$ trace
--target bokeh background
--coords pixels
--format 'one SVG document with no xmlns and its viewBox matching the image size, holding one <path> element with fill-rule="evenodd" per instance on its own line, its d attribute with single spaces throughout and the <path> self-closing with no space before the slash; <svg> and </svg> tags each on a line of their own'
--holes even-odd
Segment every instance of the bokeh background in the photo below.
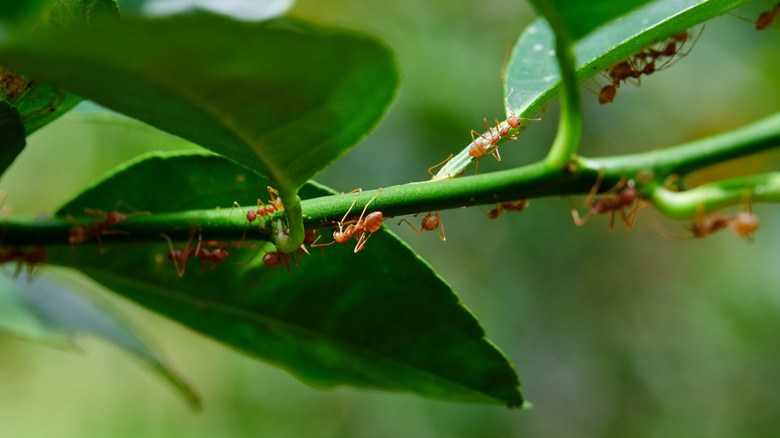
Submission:
<svg viewBox="0 0 780 438">
<path fill-rule="evenodd" d="M 85 339 L 83 356 L 0 337 L 0 435 L 11 437 L 212 437 L 219 436 L 306 437 L 627 437 L 772 437 L 780 435 L 780 304 L 779 209 L 772 204 L 753 206 L 763 224 L 751 244 L 724 232 L 702 240 L 666 240 L 643 220 L 630 232 L 619 226 L 611 232 L 604 216 L 576 228 L 564 199 L 535 199 L 525 212 L 505 214 L 492 221 L 476 208 L 442 212 L 448 242 L 429 232 L 419 236 L 406 226 L 388 225 L 414 247 L 452 286 L 519 371 L 524 395 L 536 408 L 525 411 L 424 399 L 411 395 L 342 388 L 324 391 L 307 387 L 282 370 L 246 357 L 96 287 L 93 292 L 127 315 L 202 394 L 206 409 L 194 413 L 164 382 L 123 351 L 100 341 Z M 339 190 L 381 187 L 429 178 L 425 169 L 464 147 L 484 117 L 500 119 L 503 109 L 501 69 L 506 49 L 535 16 L 527 3 L 505 0 L 392 0 L 299 0 L 290 13 L 313 21 L 367 31 L 382 39 L 396 51 L 403 80 L 397 101 L 374 133 L 316 180 Z M 622 86 L 613 105 L 600 106 L 595 96 L 583 88 L 585 123 L 581 153 L 592 156 L 658 149 L 741 126 L 780 110 L 780 30 L 755 31 L 751 24 L 727 15 L 710 21 L 690 56 L 642 81 L 642 87 Z M 29 146 L 0 183 L 16 213 L 48 212 L 114 166 L 145 151 L 194 147 L 181 140 L 131 121 L 119 122 L 111 115 L 96 119 L 94 105 L 85 104 L 29 138 Z M 555 103 L 542 122 L 533 124 L 518 140 L 501 148 L 504 161 L 482 160 L 481 172 L 529 163 L 545 155 L 558 123 Z M 778 169 L 778 153 L 770 153 L 710 169 L 697 180 Z M 739 10 L 741 16 L 753 17 L 772 6 L 763 0 Z M 678 235 L 684 224 L 667 221 L 647 209 L 640 216 L 653 216 Z"/>
</svg>

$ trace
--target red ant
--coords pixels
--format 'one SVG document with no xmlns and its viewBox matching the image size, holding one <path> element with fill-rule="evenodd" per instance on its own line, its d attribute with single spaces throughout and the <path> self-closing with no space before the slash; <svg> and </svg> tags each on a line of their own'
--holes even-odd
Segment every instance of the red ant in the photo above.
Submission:
<svg viewBox="0 0 780 438">
<path fill-rule="evenodd" d="M 346 244 L 352 237 L 356 237 L 357 241 L 354 252 L 355 254 L 362 249 L 372 234 L 381 228 L 384 218 L 381 211 L 373 212 L 366 216 L 365 214 L 369 205 L 377 198 L 382 189 L 380 188 L 375 195 L 365 206 L 361 214 L 357 220 L 345 222 L 351 210 L 354 206 L 358 198 L 360 193 L 356 194 L 352 204 L 339 223 L 339 229 L 333 231 L 333 236 L 334 240 L 330 243 L 317 245 L 313 243 L 312 246 L 327 246 L 334 243 Z M 345 230 L 344 225 L 348 225 Z"/>
<path fill-rule="evenodd" d="M 41 248 L 36 248 L 29 251 L 25 251 L 18 247 L 13 247 L 8 249 L 5 253 L 0 252 L 0 264 L 10 262 L 15 260 L 17 264 L 14 274 L 14 277 L 18 277 L 22 270 L 24 262 L 28 265 L 27 274 L 28 281 L 32 281 L 35 267 L 46 262 L 48 255 L 45 249 Z"/>
<path fill-rule="evenodd" d="M 510 129 L 514 129 L 518 128 L 523 125 L 522 121 L 541 121 L 541 118 L 521 118 L 517 117 L 514 109 L 509 102 L 509 98 L 513 92 L 513 87 L 505 99 L 505 103 L 510 110 L 511 114 L 507 119 L 507 126 L 503 127 L 499 132 L 500 135 L 506 139 L 516 140 L 516 137 L 505 137 L 508 133 Z M 544 108 L 540 111 L 544 112 L 546 110 Z"/>
<path fill-rule="evenodd" d="M 780 1 L 771 9 L 772 10 L 761 13 L 757 19 L 755 24 L 756 30 L 764 30 L 771 27 L 777 16 L 780 12 Z"/>
<path fill-rule="evenodd" d="M 498 154 L 498 150 L 495 146 L 496 142 L 502 138 L 500 131 L 499 123 L 496 119 L 496 133 L 494 134 L 485 117 L 483 119 L 489 131 L 483 134 L 473 130 L 470 132 L 473 140 L 468 147 L 468 152 L 476 164 L 477 174 L 478 172 L 478 168 L 479 160 L 488 153 L 489 148 L 494 147 L 491 151 L 489 154 L 493 156 L 497 161 L 501 161 L 500 155 Z M 477 134 L 479 138 L 475 138 L 473 134 Z M 486 133 L 489 137 L 484 136 Z"/>
<path fill-rule="evenodd" d="M 123 214 L 115 210 L 107 213 L 107 212 L 97 209 L 96 210 L 85 208 L 84 212 L 89 217 L 91 224 L 87 225 L 71 215 L 67 216 L 68 219 L 79 223 L 70 229 L 69 234 L 69 243 L 72 249 L 75 244 L 82 243 L 92 238 L 93 236 L 97 238 L 100 252 L 104 253 L 107 251 L 102 248 L 102 242 L 101 235 L 129 234 L 125 231 L 121 230 L 106 230 L 109 225 L 116 225 L 133 216 L 152 214 L 147 211 L 143 211 L 127 214 Z M 98 221 L 97 217 L 104 217 L 104 221 Z"/>
<path fill-rule="evenodd" d="M 280 252 L 277 247 L 275 251 L 265 253 L 262 260 L 264 264 L 270 267 L 276 267 L 283 264 L 289 275 L 291 272 L 289 267 L 288 258 L 292 259 L 294 267 L 298 268 L 300 259 L 307 255 L 311 255 L 305 247 L 306 245 L 313 246 L 319 246 L 314 244 L 319 238 L 318 236 L 315 240 L 315 230 L 307 230 L 305 234 L 304 241 L 300 248 L 296 251 L 299 255 L 298 260 L 296 260 L 293 253 L 287 254 Z"/>
<path fill-rule="evenodd" d="M 407 219 L 403 219 L 397 223 L 399 226 L 402 222 L 406 222 L 413 229 L 419 234 L 422 234 L 423 230 L 435 231 L 442 241 L 446 241 L 443 228 L 443 224 L 438 210 L 434 213 L 430 212 L 425 216 L 424 216 L 421 223 L 421 229 L 416 229 Z M 413 216 L 417 217 L 422 213 L 418 213 Z M 441 229 L 441 233 L 439 233 L 439 229 Z"/>
<path fill-rule="evenodd" d="M 771 10 L 761 13 L 755 21 L 732 14 L 736 17 L 742 20 L 750 22 L 755 24 L 755 29 L 759 31 L 767 29 L 771 27 L 780 12 L 780 2 L 777 2 Z"/>
<path fill-rule="evenodd" d="M 747 209 L 732 216 L 724 216 L 712 215 L 701 217 L 696 217 L 687 229 L 692 233 L 694 238 L 703 238 L 720 230 L 725 228 L 729 228 L 734 236 L 741 238 L 747 238 L 752 240 L 753 235 L 760 225 L 758 218 L 752 212 L 752 208 L 749 203 Z"/>
<path fill-rule="evenodd" d="M 218 264 L 224 263 L 226 258 L 233 253 L 227 251 L 228 246 L 227 242 L 219 248 L 214 249 L 210 251 L 203 246 L 211 246 L 219 243 L 210 241 L 202 242 L 202 235 L 199 229 L 198 244 L 194 247 L 191 246 L 194 235 L 194 228 L 183 249 L 174 249 L 172 241 L 165 233 L 159 234 L 168 241 L 170 250 L 167 255 L 168 259 L 173 261 L 179 277 L 183 277 L 187 264 L 192 257 L 200 258 L 202 274 L 205 274 L 205 266 L 206 262 L 212 262 L 212 269 Z"/>
<path fill-rule="evenodd" d="M 496 207 L 492 209 L 486 214 L 490 219 L 494 219 L 498 217 L 502 214 L 502 211 L 508 211 L 510 212 L 515 211 L 522 212 L 527 206 L 531 201 L 527 199 L 523 199 L 515 202 L 510 201 L 508 202 L 499 202 Z"/>
<path fill-rule="evenodd" d="M 265 217 L 284 209 L 282 201 L 278 196 L 279 195 L 278 191 L 269 186 L 266 186 L 270 196 L 269 204 L 268 205 L 258 198 L 257 201 L 257 210 L 251 210 L 245 213 L 246 219 L 250 225 L 258 217 Z M 232 215 L 233 209 L 237 206 L 244 215 L 243 207 L 236 201 L 234 201 L 229 217 L 229 220 Z M 246 235 L 246 227 L 245 225 L 244 239 Z"/>
<path fill-rule="evenodd" d="M 585 206 L 591 209 L 581 218 L 570 198 L 571 213 L 576 225 L 580 227 L 597 214 L 611 214 L 609 230 L 613 229 L 614 223 L 615 213 L 620 210 L 621 220 L 628 229 L 632 229 L 635 225 L 638 212 L 643 205 L 641 201 L 642 197 L 642 193 L 635 188 L 635 184 L 633 180 L 626 182 L 624 177 L 616 185 L 600 196 L 596 197 L 597 192 L 603 178 L 603 168 L 595 183 L 589 192 L 585 200 Z M 638 202 L 631 212 L 626 213 L 625 209 L 631 206 L 634 202 Z"/>
</svg>

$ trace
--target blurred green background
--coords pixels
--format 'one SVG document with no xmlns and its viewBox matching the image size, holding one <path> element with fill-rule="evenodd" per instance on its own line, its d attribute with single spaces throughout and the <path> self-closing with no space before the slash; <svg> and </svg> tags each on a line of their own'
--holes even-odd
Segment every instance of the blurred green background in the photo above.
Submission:
<svg viewBox="0 0 780 438">
<path fill-rule="evenodd" d="M 780 427 L 780 289 L 778 208 L 770 204 L 753 207 L 763 224 L 752 243 L 737 240 L 726 231 L 702 240 L 666 240 L 641 219 L 635 231 L 608 230 L 608 220 L 600 216 L 581 228 L 574 226 L 565 199 L 535 199 L 524 213 L 509 213 L 491 221 L 477 208 L 441 212 L 448 240 L 443 244 L 433 232 L 418 235 L 405 225 L 389 224 L 448 281 L 519 370 L 524 396 L 536 406 L 528 411 L 429 400 L 410 395 L 342 388 L 322 391 L 305 386 L 284 371 L 246 357 L 103 291 L 93 291 L 128 315 L 203 396 L 206 409 L 195 413 L 160 379 L 121 350 L 98 341 L 84 340 L 85 355 L 77 355 L 0 337 L 0 432 L 7 437 L 212 437 L 216 436 L 321 437 L 671 437 L 779 436 Z M 470 129 L 479 129 L 483 117 L 500 118 L 503 110 L 501 67 L 507 46 L 535 16 L 523 1 L 300 0 L 290 13 L 310 20 L 366 31 L 386 41 L 397 53 L 403 82 L 396 102 L 377 130 L 343 159 L 316 178 L 339 191 L 387 186 L 429 178 L 426 169 L 468 144 Z M 780 109 L 780 30 L 760 31 L 730 15 L 710 21 L 690 56 L 642 81 L 642 87 L 621 87 L 614 104 L 599 106 L 595 95 L 583 89 L 585 124 L 581 153 L 592 156 L 662 148 L 747 124 Z M 86 104 L 30 137 L 28 148 L 0 183 L 16 213 L 49 212 L 111 167 L 145 151 L 194 147 L 183 141 L 106 113 L 96 122 L 92 105 Z M 543 119 L 501 150 L 504 161 L 482 160 L 481 172 L 529 163 L 545 155 L 555 133 L 558 109 L 555 103 Z M 779 154 L 772 153 L 711 169 L 702 179 L 777 169 Z M 741 16 L 754 17 L 772 5 L 764 0 L 741 9 Z M 682 224 L 666 221 L 648 209 L 640 216 L 653 216 L 677 234 L 683 234 Z"/>
</svg>

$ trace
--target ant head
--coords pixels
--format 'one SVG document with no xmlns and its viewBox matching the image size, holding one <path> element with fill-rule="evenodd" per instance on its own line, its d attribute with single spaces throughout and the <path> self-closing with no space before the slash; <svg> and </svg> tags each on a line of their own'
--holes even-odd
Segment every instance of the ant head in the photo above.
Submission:
<svg viewBox="0 0 780 438">
<path fill-rule="evenodd" d="M 216 249 L 211 252 L 211 260 L 216 263 L 223 263 L 225 259 L 229 254 L 225 249 Z"/>
<path fill-rule="evenodd" d="M 257 211 L 253 210 L 251 210 L 246 213 L 246 215 L 247 221 L 252 222 L 256 219 L 257 215 Z"/>
<path fill-rule="evenodd" d="M 353 225 L 350 225 L 347 229 L 342 232 L 338 230 L 333 230 L 333 239 L 338 243 L 345 244 L 352 236 Z"/>
</svg>

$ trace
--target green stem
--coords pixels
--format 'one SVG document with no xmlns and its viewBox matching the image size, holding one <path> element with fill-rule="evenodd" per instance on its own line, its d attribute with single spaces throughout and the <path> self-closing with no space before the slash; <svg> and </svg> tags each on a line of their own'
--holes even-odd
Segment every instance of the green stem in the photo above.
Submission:
<svg viewBox="0 0 780 438">
<path fill-rule="evenodd" d="M 605 177 L 614 179 L 626 175 L 630 176 L 648 172 L 661 176 L 679 175 L 684 176 L 696 170 L 715 164 L 767 150 L 780 145 L 780 112 L 746 126 L 713 136 L 705 138 L 671 148 L 624 156 L 593 159 L 579 158 L 578 163 L 583 167 L 596 171 L 604 169 Z"/>
<path fill-rule="evenodd" d="M 518 168 L 449 180 L 420 182 L 384 188 L 368 211 L 382 211 L 386 217 L 531 198 L 588 193 L 597 179 L 600 169 L 605 169 L 600 191 L 607 191 L 622 178 L 636 179 L 639 189 L 655 202 L 660 212 L 675 218 L 693 217 L 704 207 L 706 211 L 743 202 L 747 196 L 751 202 L 780 202 L 780 178 L 775 173 L 718 182 L 684 192 L 672 192 L 660 187 L 669 175 L 687 172 L 717 163 L 762 151 L 780 145 L 780 113 L 739 129 L 676 147 L 621 157 L 589 158 L 577 157 L 572 172 L 563 172 L 543 161 Z M 133 217 L 108 229 L 128 232 L 101 236 L 103 242 L 164 243 L 159 233 L 164 233 L 177 241 L 187 241 L 193 226 L 198 226 L 209 239 L 242 240 L 246 222 L 242 215 L 229 216 L 228 210 L 209 209 Z M 301 201 L 286 194 L 280 194 L 286 209 L 270 217 L 260 218 L 245 232 L 248 240 L 276 240 L 276 244 L 288 245 L 282 250 L 297 249 L 303 240 L 303 230 L 331 226 L 341 220 L 355 199 L 354 194 L 336 195 Z M 12 216 L 0 220 L 2 234 L 0 240 L 5 245 L 68 245 L 68 232 L 77 224 L 64 218 L 41 220 L 30 217 Z M 377 191 L 363 191 L 352 208 L 352 218 L 357 217 Z M 298 220 L 291 226 L 285 225 L 282 216 L 287 213 Z M 94 237 L 84 244 L 96 244 Z M 89 223 L 89 219 L 81 218 L 84 223 Z"/>
<path fill-rule="evenodd" d="M 278 219 L 274 224 L 275 231 L 272 235 L 272 240 L 282 253 L 291 253 L 295 251 L 300 247 L 304 240 L 305 234 L 304 225 L 302 217 L 303 212 L 301 205 L 301 200 L 296 191 L 288 191 L 282 190 L 279 195 L 284 207 L 286 222 Z"/>
<path fill-rule="evenodd" d="M 576 63 L 572 44 L 565 27 L 555 19 L 557 15 L 555 10 L 544 12 L 556 34 L 556 53 L 562 82 L 561 99 L 561 113 L 558 130 L 552 146 L 545 160 L 552 168 L 564 169 L 577 152 L 581 136 L 583 120 L 579 89 L 579 83 L 576 77 Z"/>
<path fill-rule="evenodd" d="M 668 217 L 676 219 L 690 219 L 702 214 L 717 210 L 733 205 L 757 202 L 780 202 L 780 171 L 766 174 L 735 178 L 707 184 L 700 187 L 682 192 L 674 192 L 659 186 L 650 191 L 649 196 L 657 210 Z"/>
</svg>

